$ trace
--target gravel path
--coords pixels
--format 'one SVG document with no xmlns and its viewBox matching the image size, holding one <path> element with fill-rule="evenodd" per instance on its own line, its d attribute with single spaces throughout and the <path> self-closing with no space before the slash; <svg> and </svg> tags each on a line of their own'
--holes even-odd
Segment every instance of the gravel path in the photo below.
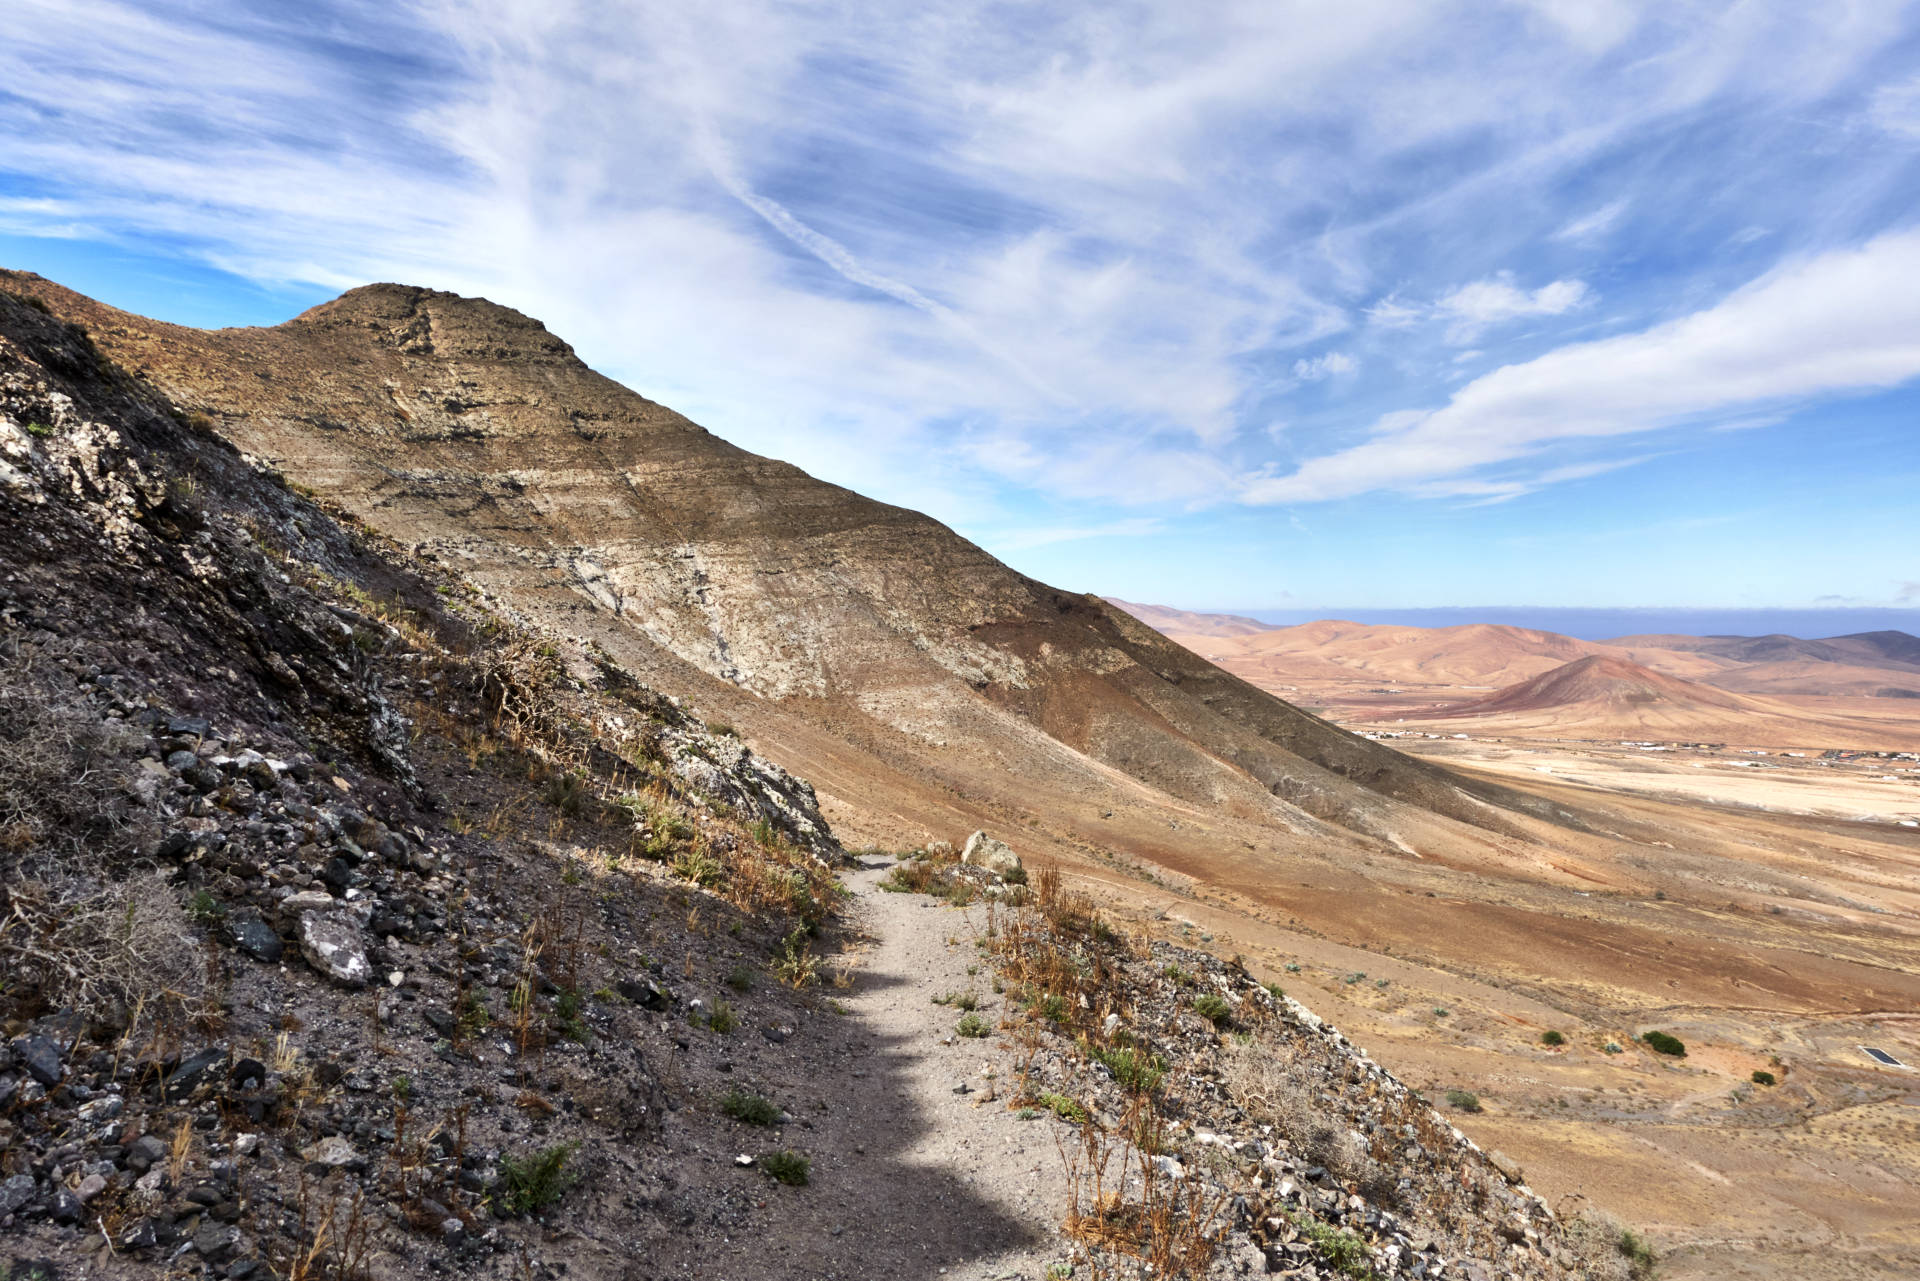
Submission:
<svg viewBox="0 0 1920 1281">
<path fill-rule="evenodd" d="M 849 917 L 864 939 L 848 950 L 850 986 L 832 993 L 858 1028 L 851 1040 L 865 1052 L 805 1085 L 823 1104 L 811 1135 L 788 1134 L 815 1152 L 813 1185 L 794 1196 L 794 1209 L 813 1220 L 783 1242 L 766 1242 L 789 1258 L 775 1265 L 761 1255 L 756 1276 L 912 1278 L 947 1276 L 959 1281 L 1042 1277 L 1048 1263 L 1066 1257 L 1058 1227 L 1067 1191 L 1056 1135 L 1072 1131 L 1049 1116 L 1023 1120 L 1005 1105 L 1016 1065 L 1012 1046 L 1000 1034 L 971 1040 L 954 1035 L 962 1011 L 933 1001 L 947 992 L 977 992 L 981 1017 L 997 1025 L 1004 1000 L 992 992 L 992 972 L 974 947 L 985 920 L 981 909 L 958 910 L 925 895 L 888 893 L 877 888 L 891 862 L 872 859 L 845 877 L 856 897 Z"/>
</svg>

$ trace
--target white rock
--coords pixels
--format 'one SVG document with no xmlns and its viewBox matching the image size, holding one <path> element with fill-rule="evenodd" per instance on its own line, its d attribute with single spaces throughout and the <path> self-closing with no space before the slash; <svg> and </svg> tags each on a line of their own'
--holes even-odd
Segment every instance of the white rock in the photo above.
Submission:
<svg viewBox="0 0 1920 1281">
<path fill-rule="evenodd" d="M 302 953 L 316 970 L 335 982 L 351 987 L 364 987 L 374 975 L 359 925 L 350 914 L 339 911 L 307 911 L 300 916 L 299 941 Z"/>
<path fill-rule="evenodd" d="M 962 852 L 962 863 L 981 866 L 999 875 L 1005 876 L 1015 874 L 1022 870 L 1021 860 L 1006 844 L 988 835 L 982 830 L 974 833 L 969 837 Z"/>
</svg>

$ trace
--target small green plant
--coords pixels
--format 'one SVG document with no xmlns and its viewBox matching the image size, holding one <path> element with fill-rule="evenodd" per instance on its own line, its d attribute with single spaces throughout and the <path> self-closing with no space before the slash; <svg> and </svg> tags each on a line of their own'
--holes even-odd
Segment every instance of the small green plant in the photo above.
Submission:
<svg viewBox="0 0 1920 1281">
<path fill-rule="evenodd" d="M 737 964 L 730 970 L 726 980 L 727 985 L 734 990 L 743 993 L 751 989 L 753 978 L 753 970 L 744 964 Z"/>
<path fill-rule="evenodd" d="M 463 1036 L 471 1036 L 483 1031 L 489 1026 L 491 1019 L 483 1000 L 477 992 L 469 991 L 459 1003 L 457 1014 L 458 1030 Z"/>
<path fill-rule="evenodd" d="M 760 1158 L 761 1168 L 777 1181 L 790 1186 L 804 1186 L 809 1182 L 810 1159 L 798 1153 L 784 1150 L 767 1154 Z"/>
<path fill-rule="evenodd" d="M 1284 989 L 1277 983 L 1266 983 L 1262 986 L 1274 1000 L 1278 1002 L 1284 999 L 1285 995 Z"/>
<path fill-rule="evenodd" d="M 560 1143 L 524 1157 L 502 1156 L 499 1165 L 501 1180 L 500 1204 L 509 1214 L 527 1214 L 535 1212 L 557 1201 L 578 1177 L 566 1168 L 576 1148 L 574 1143 Z"/>
<path fill-rule="evenodd" d="M 1651 1246 L 1635 1233 L 1632 1229 L 1623 1227 L 1615 1245 L 1622 1256 L 1628 1260 L 1631 1274 L 1638 1281 L 1642 1278 L 1651 1278 L 1657 1258 Z"/>
<path fill-rule="evenodd" d="M 1609 1054 L 1619 1054 L 1624 1052 L 1623 1047 L 1618 1043 L 1614 1041 L 1608 1041 L 1602 1047 L 1603 1052 Z"/>
<path fill-rule="evenodd" d="M 1566 1042 L 1566 1038 L 1559 1031 L 1550 1029 L 1544 1032 L 1540 1037 L 1542 1044 L 1551 1047 L 1563 1046 Z"/>
<path fill-rule="evenodd" d="M 590 1039 L 590 1032 L 582 1017 L 584 1002 L 582 994 L 572 988 L 561 991 L 555 1001 L 554 1014 L 555 1028 L 564 1036 L 583 1045 Z"/>
<path fill-rule="evenodd" d="M 1644 1034 L 1642 1040 L 1657 1053 L 1673 1057 L 1682 1058 L 1686 1056 L 1685 1046 L 1679 1039 L 1665 1032 L 1654 1030 Z"/>
<path fill-rule="evenodd" d="M 1016 1111 L 1015 1115 L 1017 1120 L 1028 1121 L 1037 1119 L 1041 1114 L 1038 1110 L 1030 1107 L 1022 1107 Z"/>
<path fill-rule="evenodd" d="M 1289 963 L 1284 967 L 1286 972 L 1291 973 L 1297 973 L 1301 972 L 1301 966 L 1297 963 Z"/>
<path fill-rule="evenodd" d="M 207 889 L 199 889 L 192 896 L 187 906 L 188 916 L 200 926 L 213 926 L 226 916 L 226 909 Z"/>
<path fill-rule="evenodd" d="M 1369 1251 L 1364 1239 L 1353 1233 L 1326 1223 L 1309 1213 L 1287 1211 L 1287 1216 L 1314 1247 L 1321 1257 L 1339 1273 L 1356 1281 L 1373 1281 L 1376 1275 L 1371 1265 Z"/>
<path fill-rule="evenodd" d="M 1218 1028 L 1228 1027 L 1233 1022 L 1233 1009 L 1223 996 L 1209 992 L 1197 998 L 1193 1005 L 1194 1011 L 1211 1022 Z"/>
<path fill-rule="evenodd" d="M 721 1101 L 721 1111 L 731 1119 L 747 1124 L 766 1127 L 775 1125 L 780 1117 L 780 1108 L 770 1100 L 735 1087 Z"/>
<path fill-rule="evenodd" d="M 978 1008 L 978 995 L 972 991 L 962 992 L 950 992 L 932 998 L 934 1004 L 945 1005 L 967 1011 L 972 1011 Z"/>
<path fill-rule="evenodd" d="M 1164 977 L 1177 984 L 1184 986 L 1192 986 L 1195 980 L 1193 975 L 1177 964 L 1169 964 L 1161 971 Z"/>
<path fill-rule="evenodd" d="M 395 1099 L 403 1104 L 410 1100 L 412 1089 L 412 1084 L 409 1076 L 405 1074 L 397 1074 L 390 1081 L 390 1091 Z"/>
<path fill-rule="evenodd" d="M 709 1029 L 717 1034 L 724 1035 L 734 1030 L 738 1024 L 738 1016 L 733 1007 L 726 1001 L 716 999 L 706 1018 L 706 1024 Z"/>
<path fill-rule="evenodd" d="M 671 867 L 675 874 L 703 888 L 711 888 L 721 883 L 725 878 L 725 870 L 718 860 L 705 851 L 690 847 L 680 852 L 673 862 Z"/>
<path fill-rule="evenodd" d="M 781 950 L 772 963 L 773 971 L 779 980 L 797 989 L 818 981 L 818 960 L 812 954 L 807 939 L 806 926 L 799 926 L 789 933 L 782 942 Z"/>
<path fill-rule="evenodd" d="M 1349 985 L 1355 985 L 1367 978 L 1366 972 L 1355 972 L 1350 974 L 1345 978 L 1344 982 Z"/>
<path fill-rule="evenodd" d="M 1439 1006 L 1432 1007 L 1432 1013 L 1435 1017 L 1444 1018 L 1449 1017 L 1451 1012 L 1447 1007 Z"/>
<path fill-rule="evenodd" d="M 1058 994 L 1041 994 L 1034 997 L 1029 1006 L 1030 1011 L 1046 1020 L 1057 1024 L 1066 1022 L 1068 1009 L 1065 997 Z"/>
<path fill-rule="evenodd" d="M 1083 1047 L 1089 1057 L 1107 1067 L 1122 1088 L 1135 1093 L 1148 1093 L 1157 1088 L 1165 1073 L 1166 1063 L 1158 1056 L 1150 1056 L 1132 1047 L 1109 1048 L 1083 1042 Z"/>
<path fill-rule="evenodd" d="M 1471 1092 L 1458 1089 L 1446 1091 L 1445 1098 L 1449 1105 L 1464 1112 L 1478 1113 L 1483 1110 L 1479 1097 Z"/>
<path fill-rule="evenodd" d="M 26 424 L 26 431 L 31 435 L 37 438 L 45 438 L 53 435 L 53 429 L 47 422 L 33 421 Z"/>
<path fill-rule="evenodd" d="M 725 721 L 708 721 L 705 727 L 709 733 L 717 737 L 738 737 L 735 727 Z"/>
<path fill-rule="evenodd" d="M 991 1024 L 977 1013 L 969 1012 L 961 1017 L 956 1026 L 957 1034 L 964 1038 L 983 1038 L 990 1034 Z"/>
<path fill-rule="evenodd" d="M 1064 1120 L 1077 1124 L 1084 1124 L 1089 1118 L 1089 1113 L 1085 1106 L 1068 1096 L 1053 1092 L 1043 1092 L 1035 1100 L 1039 1105 Z"/>
<path fill-rule="evenodd" d="M 1772 1086 L 1777 1083 L 1774 1074 L 1765 1070 L 1756 1070 L 1750 1075 L 1752 1083 L 1764 1086 Z"/>
</svg>

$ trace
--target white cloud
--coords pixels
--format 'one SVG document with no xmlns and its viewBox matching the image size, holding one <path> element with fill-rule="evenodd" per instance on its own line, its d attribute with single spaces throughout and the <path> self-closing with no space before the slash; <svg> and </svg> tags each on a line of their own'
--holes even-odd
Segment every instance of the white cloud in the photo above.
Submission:
<svg viewBox="0 0 1920 1281">
<path fill-rule="evenodd" d="M 1003 553 L 1011 553 L 1065 542 L 1104 538 L 1153 536 L 1165 529 L 1164 522 L 1156 518 L 1133 518 L 1096 525 L 1034 528 L 1009 531 L 984 537 L 981 541 L 988 549 Z"/>
<path fill-rule="evenodd" d="M 1381 418 L 1367 442 L 1311 460 L 1286 477 L 1253 477 L 1241 491 L 1248 502 L 1296 502 L 1335 499 L 1385 489 L 1429 494 L 1482 494 L 1488 482 L 1475 476 L 1486 468 L 1530 457 L 1560 442 L 1649 432 L 1690 422 L 1748 415 L 1760 408 L 1819 395 L 1855 393 L 1894 386 L 1920 375 L 1920 292 L 1910 286 L 1920 275 L 1920 231 L 1885 235 L 1858 249 L 1831 252 L 1781 267 L 1704 310 L 1635 334 L 1567 346 L 1530 361 L 1500 368 L 1466 385 L 1437 411 L 1402 411 Z"/>
<path fill-rule="evenodd" d="M 1628 201 L 1623 198 L 1607 204 L 1569 223 L 1554 235 L 1556 239 L 1575 242 L 1590 242 L 1598 240 L 1617 223 L 1628 206 Z"/>
<path fill-rule="evenodd" d="M 485 294 L 539 316 L 597 365 L 739 442 L 868 491 L 991 524 L 996 485 L 1137 504 L 1218 501 L 1266 457 L 1312 455 L 1321 426 L 1281 402 L 1289 382 L 1447 362 L 1378 349 L 1425 341 L 1424 325 L 1497 348 L 1502 323 L 1569 314 L 1592 296 L 1560 258 L 1651 198 L 1623 189 L 1601 210 L 1553 194 L 1595 157 L 1735 91 L 1742 111 L 1784 111 L 1815 102 L 1885 49 L 1900 15 L 1874 1 L 1830 11 L 1721 3 L 1682 24 L 1662 4 L 1549 0 L 1509 9 L 1413 0 L 1356 0 L 1337 23 L 1303 23 L 1291 7 L 1236 0 L 1194 11 L 1161 5 L 858 5 L 846 0 L 593 3 L 589 0 L 314 0 L 308 5 L 211 8 L 119 0 L 11 0 L 0 56 L 0 130 L 9 185 L 0 230 L 162 245 L 258 280 L 347 285 L 390 278 Z M 1355 299 L 1378 298 L 1341 353 L 1307 356 L 1354 326 Z M 1293 421 L 1277 445 L 1258 423 Z M 1772 206 L 1741 215 L 1785 224 Z"/>
<path fill-rule="evenodd" d="M 1516 286 L 1510 274 L 1504 274 L 1463 285 L 1440 299 L 1433 308 L 1437 315 L 1451 321 L 1449 337 L 1452 342 L 1472 341 L 1487 329 L 1519 318 L 1561 315 L 1586 303 L 1592 295 L 1583 281 L 1567 279 L 1554 281 L 1529 292 Z"/>
<path fill-rule="evenodd" d="M 1293 377 L 1301 382 L 1315 382 L 1354 372 L 1358 366 L 1357 360 L 1349 354 L 1338 352 L 1329 352 L 1316 357 L 1297 359 L 1292 367 Z"/>
<path fill-rule="evenodd" d="M 1907 140 L 1920 141 L 1920 75 L 1901 82 L 1885 85 L 1876 90 L 1870 99 L 1867 115 L 1869 120 L 1880 129 Z"/>
</svg>

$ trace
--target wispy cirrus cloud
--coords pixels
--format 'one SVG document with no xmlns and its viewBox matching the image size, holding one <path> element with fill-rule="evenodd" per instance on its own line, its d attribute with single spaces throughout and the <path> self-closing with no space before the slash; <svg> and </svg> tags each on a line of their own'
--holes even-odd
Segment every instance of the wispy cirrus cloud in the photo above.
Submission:
<svg viewBox="0 0 1920 1281">
<path fill-rule="evenodd" d="M 194 257 L 251 279 L 327 286 L 400 278 L 491 296 L 539 315 L 598 365 L 743 444 L 974 529 L 1107 530 L 1146 510 L 1327 501 L 1368 492 L 1492 502 L 1650 462 L 1638 433 L 1780 418 L 1776 408 L 1889 384 L 1850 369 L 1831 332 L 1858 332 L 1821 288 L 1906 318 L 1901 302 L 1830 273 L 1789 298 L 1781 281 L 1859 251 L 1884 258 L 1918 192 L 1906 143 L 1913 82 L 1883 75 L 1889 51 L 1920 38 L 1904 6 L 1870 0 L 1839 11 L 1704 0 L 1679 19 L 1670 5 L 1360 1 L 1333 24 L 1252 0 L 1181 10 L 1146 3 L 914 6 L 818 0 L 607 6 L 582 0 L 344 0 L 215 10 L 140 0 L 13 0 L 0 50 L 0 234 L 79 238 Z M 1867 119 L 1875 147 L 1833 148 L 1828 131 Z"/>
<path fill-rule="evenodd" d="M 1907 282 L 1920 277 L 1920 231 L 1883 236 L 1857 249 L 1834 251 L 1784 265 L 1710 307 L 1637 333 L 1560 347 L 1532 360 L 1500 368 L 1471 382 L 1435 411 L 1401 411 L 1378 420 L 1368 441 L 1308 461 L 1290 475 L 1257 477 L 1241 493 L 1252 502 L 1314 502 L 1388 489 L 1436 495 L 1484 495 L 1501 483 L 1478 478 L 1485 469 L 1532 458 L 1554 444 L 1642 434 L 1694 422 L 1746 417 L 1756 408 L 1823 395 L 1856 393 L 1896 386 L 1920 376 L 1920 295 Z M 1580 465 L 1540 471 L 1534 485 L 1597 474 Z"/>
</svg>

